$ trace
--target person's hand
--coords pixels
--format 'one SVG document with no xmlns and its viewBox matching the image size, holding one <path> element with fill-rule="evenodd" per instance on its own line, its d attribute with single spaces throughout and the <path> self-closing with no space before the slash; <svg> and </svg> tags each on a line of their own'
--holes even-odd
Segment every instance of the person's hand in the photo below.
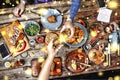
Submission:
<svg viewBox="0 0 120 80">
<path fill-rule="evenodd" d="M 51 40 L 48 45 L 47 48 L 48 52 L 48 56 L 54 57 L 57 53 L 59 49 L 64 45 L 62 44 L 58 45 L 58 47 L 56 49 L 53 45 L 54 40 Z"/>
<path fill-rule="evenodd" d="M 23 1 L 21 1 L 19 5 L 16 7 L 15 8 L 13 11 L 13 14 L 18 17 L 20 17 L 24 11 L 25 7 L 25 2 Z"/>
<path fill-rule="evenodd" d="M 69 39 L 73 37 L 74 35 L 75 30 L 73 26 L 72 20 L 70 19 L 66 21 L 62 28 L 60 32 L 61 33 L 67 29 L 70 29 L 71 33 L 69 37 L 68 36 Z"/>
</svg>

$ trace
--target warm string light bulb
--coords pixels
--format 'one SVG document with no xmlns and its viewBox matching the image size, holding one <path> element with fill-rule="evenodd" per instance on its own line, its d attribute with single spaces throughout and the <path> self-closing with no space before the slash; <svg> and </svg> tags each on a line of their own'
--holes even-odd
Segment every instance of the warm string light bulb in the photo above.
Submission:
<svg viewBox="0 0 120 80">
<path fill-rule="evenodd" d="M 28 68 L 24 71 L 26 75 L 32 75 L 32 69 L 30 68 Z"/>
<path fill-rule="evenodd" d="M 8 4 L 9 2 L 10 4 L 10 0 L 9 0 L 4 1 Z"/>
<path fill-rule="evenodd" d="M 118 13 L 116 11 L 114 15 L 117 16 L 118 16 Z"/>
<path fill-rule="evenodd" d="M 109 1 L 107 4 L 108 8 L 113 9 L 117 9 L 118 7 L 118 1 L 116 0 L 112 1 Z"/>
</svg>

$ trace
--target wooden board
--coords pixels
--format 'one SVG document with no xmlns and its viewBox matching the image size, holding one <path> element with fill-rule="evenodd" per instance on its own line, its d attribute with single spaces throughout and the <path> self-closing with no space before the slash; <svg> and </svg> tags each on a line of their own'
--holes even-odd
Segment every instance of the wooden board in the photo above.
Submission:
<svg viewBox="0 0 120 80">
<path fill-rule="evenodd" d="M 20 54 L 21 53 L 22 53 L 30 48 L 30 46 L 29 46 L 27 37 L 24 35 L 23 40 L 24 41 L 21 45 L 21 48 L 25 48 L 20 50 L 20 46 L 19 48 L 18 43 L 16 46 L 16 42 L 21 40 L 18 40 L 18 38 L 22 32 L 23 35 L 24 33 L 22 26 L 18 23 L 20 22 L 16 21 L 15 21 L 10 24 L 0 29 L 0 31 L 4 39 L 6 44 L 7 44 L 7 48 L 8 47 L 10 52 L 13 57 L 14 57 Z"/>
</svg>

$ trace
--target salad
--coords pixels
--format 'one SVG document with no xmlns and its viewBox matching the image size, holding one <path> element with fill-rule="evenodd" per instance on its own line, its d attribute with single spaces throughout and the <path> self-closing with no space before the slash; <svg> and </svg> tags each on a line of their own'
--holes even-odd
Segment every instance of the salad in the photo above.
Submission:
<svg viewBox="0 0 120 80">
<path fill-rule="evenodd" d="M 40 30 L 38 25 L 34 24 L 28 24 L 26 28 L 25 29 L 25 33 L 26 31 L 27 35 L 32 36 L 38 35 L 37 34 L 39 31 Z"/>
</svg>

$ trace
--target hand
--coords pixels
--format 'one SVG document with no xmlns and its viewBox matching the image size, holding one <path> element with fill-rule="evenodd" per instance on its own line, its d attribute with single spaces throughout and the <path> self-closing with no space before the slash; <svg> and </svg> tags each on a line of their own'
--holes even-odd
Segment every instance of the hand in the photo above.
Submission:
<svg viewBox="0 0 120 80">
<path fill-rule="evenodd" d="M 48 56 L 54 57 L 58 51 L 63 45 L 62 44 L 60 45 L 56 48 L 54 48 L 53 43 L 54 40 L 51 40 L 48 45 L 47 48 L 48 52 Z"/>
<path fill-rule="evenodd" d="M 69 39 L 73 37 L 74 35 L 75 30 L 72 23 L 72 20 L 67 20 L 63 26 L 60 32 L 61 32 L 61 33 L 67 29 L 70 29 L 71 33 L 69 37 Z"/>
<path fill-rule="evenodd" d="M 25 7 L 25 2 L 24 1 L 20 1 L 22 2 L 16 7 L 15 8 L 13 11 L 14 15 L 18 17 L 20 17 L 24 11 Z"/>
</svg>

